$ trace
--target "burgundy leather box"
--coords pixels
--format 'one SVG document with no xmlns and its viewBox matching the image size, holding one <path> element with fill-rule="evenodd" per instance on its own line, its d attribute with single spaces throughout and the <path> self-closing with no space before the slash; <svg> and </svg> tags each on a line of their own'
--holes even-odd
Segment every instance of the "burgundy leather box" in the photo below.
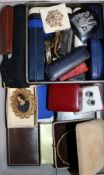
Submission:
<svg viewBox="0 0 104 175">
<path fill-rule="evenodd" d="M 8 54 L 12 52 L 12 41 L 13 25 L 13 7 L 11 6 L 7 6 L 5 7 L 1 10 L 0 17 L 0 54 Z"/>
<path fill-rule="evenodd" d="M 49 86 L 48 102 L 48 106 L 49 110 L 57 111 L 61 111 L 68 112 L 66 111 L 75 112 L 80 111 L 82 108 L 82 87 L 81 89 L 80 85 L 76 84 L 53 84 Z"/>
</svg>

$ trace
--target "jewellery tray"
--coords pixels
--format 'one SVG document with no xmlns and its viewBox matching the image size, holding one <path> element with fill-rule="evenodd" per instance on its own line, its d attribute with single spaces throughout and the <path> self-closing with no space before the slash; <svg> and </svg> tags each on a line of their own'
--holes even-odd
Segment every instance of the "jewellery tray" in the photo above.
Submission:
<svg viewBox="0 0 104 175">
<path fill-rule="evenodd" d="M 55 84 L 60 83 L 77 83 L 75 82 L 80 83 L 87 83 L 87 84 L 89 83 L 104 82 L 104 80 L 87 80 L 83 81 L 81 79 L 81 81 L 79 80 L 75 81 L 77 80 L 69 81 L 46 81 L 44 80 L 45 81 L 40 81 L 30 82 L 28 79 L 28 19 L 29 9 L 32 7 L 48 7 L 53 5 L 57 5 L 63 3 L 63 2 L 66 3 L 67 7 L 69 7 L 74 8 L 79 6 L 84 7 L 85 7 L 90 4 L 89 3 L 93 4 L 96 3 L 100 3 L 100 5 L 102 1 L 93 1 L 93 2 L 89 0 L 90 1 L 82 1 L 84 0 L 80 1 L 81 0 L 77 1 L 71 0 L 73 1 L 68 0 L 70 1 L 49 1 L 51 2 L 47 1 L 39 2 L 40 1 L 33 2 L 35 1 L 29 2 L 27 3 L 26 12 L 26 79 L 27 83 L 31 84 L 29 85 L 40 84 L 50 84 L 57 83 Z M 102 4 L 103 6 L 103 3 Z"/>
</svg>

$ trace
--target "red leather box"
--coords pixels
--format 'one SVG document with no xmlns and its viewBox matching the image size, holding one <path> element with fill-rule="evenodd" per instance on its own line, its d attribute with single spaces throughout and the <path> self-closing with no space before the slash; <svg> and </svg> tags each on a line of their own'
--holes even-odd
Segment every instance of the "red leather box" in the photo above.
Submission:
<svg viewBox="0 0 104 175">
<path fill-rule="evenodd" d="M 7 6 L 3 8 L 0 13 L 0 54 L 8 54 L 12 52 L 12 41 L 13 25 L 13 7 L 11 6 Z"/>
<path fill-rule="evenodd" d="M 80 85 L 76 84 L 51 84 L 53 85 L 49 85 L 48 98 L 48 109 L 50 110 L 57 111 L 61 111 L 68 112 L 66 111 L 73 112 L 77 112 L 81 110 L 82 108 L 82 89 Z"/>
</svg>

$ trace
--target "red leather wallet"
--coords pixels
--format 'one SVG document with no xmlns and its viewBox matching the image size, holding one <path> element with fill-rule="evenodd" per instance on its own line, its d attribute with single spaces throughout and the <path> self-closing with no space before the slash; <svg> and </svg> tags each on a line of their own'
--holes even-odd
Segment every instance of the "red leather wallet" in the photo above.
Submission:
<svg viewBox="0 0 104 175">
<path fill-rule="evenodd" d="M 61 76 L 59 79 L 61 81 L 63 81 L 74 77 L 84 73 L 88 71 L 88 67 L 87 67 L 86 63 L 83 63 L 81 64 L 75 68 Z"/>
<path fill-rule="evenodd" d="M 1 10 L 0 17 L 0 54 L 8 54 L 12 52 L 12 41 L 13 25 L 13 7 L 11 6 L 7 6 L 5 7 Z"/>
<path fill-rule="evenodd" d="M 50 110 L 57 111 L 61 111 L 68 112 L 66 111 L 73 112 L 77 112 L 81 110 L 82 108 L 82 89 L 80 85 L 76 84 L 51 84 L 53 85 L 49 85 L 48 98 L 48 109 Z"/>
</svg>

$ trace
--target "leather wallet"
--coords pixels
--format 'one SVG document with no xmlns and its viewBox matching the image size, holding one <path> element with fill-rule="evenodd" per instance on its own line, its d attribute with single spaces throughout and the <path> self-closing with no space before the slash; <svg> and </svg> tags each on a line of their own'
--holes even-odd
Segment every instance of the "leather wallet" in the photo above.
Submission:
<svg viewBox="0 0 104 175">
<path fill-rule="evenodd" d="M 80 85 L 76 84 L 51 84 L 53 85 L 49 85 L 48 100 L 48 109 L 51 110 L 55 111 L 59 111 L 68 112 L 66 111 L 72 112 L 76 112 L 81 110 L 82 108 L 82 89 Z"/>
<path fill-rule="evenodd" d="M 37 107 L 38 107 L 37 111 L 38 121 L 42 121 L 41 122 L 45 120 L 53 120 L 53 118 L 54 112 L 52 110 L 48 110 L 47 105 L 48 95 L 47 97 L 48 93 L 48 87 L 45 85 L 38 85 L 36 89 L 37 99 Z"/>
<path fill-rule="evenodd" d="M 103 39 L 104 37 L 104 28 L 103 24 L 104 26 L 103 21 L 103 8 L 101 4 L 94 4 L 92 5 L 91 3 L 89 6 L 88 4 L 88 9 L 92 11 L 97 14 L 98 20 L 98 24 L 99 22 L 98 28 L 96 32 L 96 33 L 93 34 L 92 38 L 99 39 Z"/>
<path fill-rule="evenodd" d="M 20 89 L 10 88 L 7 89 L 6 104 L 6 112 L 7 124 L 7 128 L 17 128 L 32 127 L 37 126 L 37 107 L 36 90 L 36 86 L 35 88 L 31 87 L 32 88 L 23 89 L 25 88 Z"/>
<path fill-rule="evenodd" d="M 54 150 L 55 166 L 57 168 L 62 168 L 69 167 L 70 169 L 74 168 L 74 169 L 78 167 L 78 165 L 77 151 L 76 140 L 75 127 L 77 123 L 78 122 L 55 122 L 53 125 L 53 129 L 54 145 Z"/>
<path fill-rule="evenodd" d="M 0 13 L 0 54 L 7 54 L 12 53 L 12 42 L 13 26 L 13 7 L 11 6 L 7 6 L 3 8 Z"/>
<path fill-rule="evenodd" d="M 41 158 L 40 163 L 43 164 L 48 164 L 53 165 L 53 140 L 52 127 L 52 123 L 44 123 L 46 124 L 40 123 L 40 160 Z"/>
<path fill-rule="evenodd" d="M 104 166 L 104 121 L 100 119 L 99 120 L 95 120 L 82 123 L 76 125 L 76 131 L 77 147 L 78 155 L 79 173 L 81 175 L 94 175 L 100 171 Z"/>
<path fill-rule="evenodd" d="M 12 128 L 7 130 L 8 140 L 8 164 L 9 166 L 24 165 L 39 165 L 39 157 L 38 140 L 38 128 Z"/>
<path fill-rule="evenodd" d="M 45 51 L 44 38 L 44 34 L 42 21 L 40 17 L 36 17 L 36 19 L 34 16 L 34 19 L 29 19 L 29 31 L 28 38 L 29 36 L 28 41 L 29 39 L 28 51 L 29 55 L 28 53 L 28 81 L 31 82 L 42 80 L 44 80 L 44 74 L 45 58 Z"/>
<path fill-rule="evenodd" d="M 91 52 L 90 67 L 91 67 L 90 70 L 89 75 L 88 73 L 89 79 L 94 80 L 102 80 L 104 76 L 104 50 L 103 41 L 102 41 L 98 39 L 91 39 L 89 42 L 89 44 Z"/>
<path fill-rule="evenodd" d="M 86 63 L 81 63 L 81 64 L 70 71 L 60 77 L 59 80 L 62 81 L 69 79 L 84 73 L 88 71 L 88 67 L 87 67 Z"/>
<path fill-rule="evenodd" d="M 1 64 L 0 70 L 1 70 L 3 85 L 4 83 L 6 87 L 15 88 L 23 88 L 28 87 L 28 84 L 26 82 L 26 72 L 25 68 L 26 62 L 25 48 L 26 34 L 26 30 L 25 26 L 26 22 L 26 5 L 22 4 L 21 4 L 13 7 L 13 15 L 14 13 L 13 22 L 13 42 L 12 57 L 8 59 L 7 55 L 6 57 L 5 55 Z"/>
<path fill-rule="evenodd" d="M 71 52 L 71 53 L 65 56 L 64 57 L 57 60 L 53 63 L 49 65 L 47 65 L 45 71 L 50 80 L 55 80 L 68 71 L 71 70 L 86 60 L 90 57 L 90 55 L 88 51 L 87 51 L 85 46 L 81 46 L 81 47 L 74 48 Z"/>
</svg>

